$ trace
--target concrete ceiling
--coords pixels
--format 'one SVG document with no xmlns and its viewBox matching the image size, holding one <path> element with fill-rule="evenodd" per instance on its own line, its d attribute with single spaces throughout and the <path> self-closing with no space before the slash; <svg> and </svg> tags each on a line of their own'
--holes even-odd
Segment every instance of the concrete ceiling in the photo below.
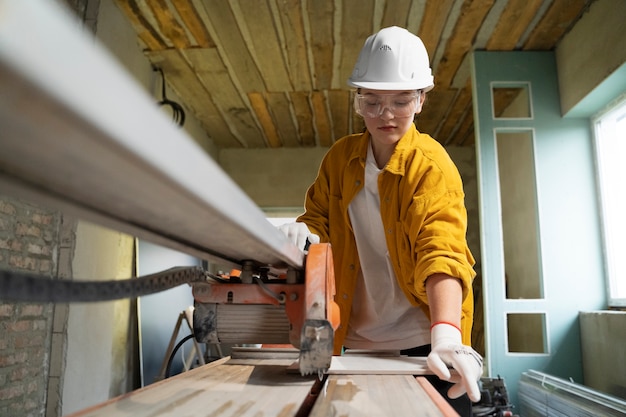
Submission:
<svg viewBox="0 0 626 417">
<path fill-rule="evenodd" d="M 430 134 L 445 145 L 473 146 L 474 140 L 469 60 L 471 50 L 552 50 L 595 0 L 235 0 L 114 0 L 132 25 L 148 59 L 163 72 L 169 88 L 175 90 L 187 112 L 193 113 L 219 148 L 268 148 L 329 146 L 341 136 L 363 130 L 363 121 L 353 113 L 350 90 L 346 83 L 364 40 L 380 28 L 393 25 L 405 27 L 422 38 L 429 53 L 435 78 L 435 88 L 428 94 L 426 104 L 417 121 L 418 129 Z"/>
</svg>

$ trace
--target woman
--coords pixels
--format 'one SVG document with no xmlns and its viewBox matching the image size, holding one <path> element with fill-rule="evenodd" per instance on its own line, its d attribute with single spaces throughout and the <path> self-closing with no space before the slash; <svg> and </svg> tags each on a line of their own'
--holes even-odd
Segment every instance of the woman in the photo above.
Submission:
<svg viewBox="0 0 626 417">
<path fill-rule="evenodd" d="M 472 286 L 474 261 L 465 239 L 467 221 L 462 183 L 457 169 L 442 146 L 430 136 L 418 132 L 413 122 L 424 106 L 426 94 L 434 85 L 427 53 L 421 39 L 400 27 L 388 27 L 369 37 L 364 44 L 348 84 L 357 89 L 354 98 L 354 110 L 365 120 L 366 132 L 342 138 L 333 145 L 322 162 L 318 176 L 307 192 L 304 214 L 293 224 L 280 227 L 296 243 L 302 245 L 303 240 L 330 242 L 333 248 L 336 282 L 336 299 L 341 311 L 341 325 L 335 333 L 335 353 L 343 349 L 398 350 L 403 354 L 428 357 L 428 366 L 443 382 L 434 377 L 431 381 L 462 415 L 471 415 L 471 400 L 479 401 L 480 393 L 477 382 L 482 373 L 482 359 L 470 346 L 473 305 Z M 458 371 L 452 377 L 448 367 Z"/>
</svg>

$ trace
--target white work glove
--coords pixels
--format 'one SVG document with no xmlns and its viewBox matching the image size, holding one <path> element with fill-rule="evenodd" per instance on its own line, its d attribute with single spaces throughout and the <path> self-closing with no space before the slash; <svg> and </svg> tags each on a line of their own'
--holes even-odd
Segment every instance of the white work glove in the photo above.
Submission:
<svg viewBox="0 0 626 417">
<path fill-rule="evenodd" d="M 454 384 L 447 393 L 452 400 L 467 393 L 471 401 L 478 402 L 481 397 L 478 382 L 482 375 L 483 369 L 482 357 L 471 347 L 462 344 L 461 331 L 456 326 L 446 323 L 435 323 L 431 329 L 431 352 L 427 359 L 428 366 L 440 379 L 448 381 Z M 459 375 L 451 375 L 448 366 L 455 369 Z"/>
<path fill-rule="evenodd" d="M 292 242 L 299 248 L 304 251 L 307 239 L 312 244 L 316 244 L 320 242 L 319 236 L 311 233 L 306 224 L 302 222 L 298 222 L 294 223 L 283 224 L 277 228 L 286 235 L 289 239 Z"/>
</svg>

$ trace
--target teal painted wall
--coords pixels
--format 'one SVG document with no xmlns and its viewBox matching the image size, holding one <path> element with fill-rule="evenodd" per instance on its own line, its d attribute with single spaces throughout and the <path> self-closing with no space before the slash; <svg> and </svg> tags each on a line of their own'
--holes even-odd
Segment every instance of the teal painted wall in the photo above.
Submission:
<svg viewBox="0 0 626 417">
<path fill-rule="evenodd" d="M 472 63 L 480 217 L 484 292 L 486 361 L 490 377 L 501 376 L 505 379 L 513 403 L 517 405 L 517 386 L 521 373 L 529 368 L 583 383 L 583 376 L 578 311 L 606 308 L 606 300 L 594 168 L 591 131 L 588 118 L 561 118 L 554 52 L 493 52 L 479 51 L 474 53 Z M 495 131 L 510 129 L 528 130 L 533 133 L 534 173 L 536 190 L 539 245 L 539 265 L 544 297 L 530 300 L 506 299 L 505 290 L 501 211 Z M 507 313 L 545 313 L 546 353 L 532 354 L 507 352 Z M 529 82 L 533 115 L 531 119 L 515 120 L 492 119 L 490 84 L 494 82 Z"/>
</svg>

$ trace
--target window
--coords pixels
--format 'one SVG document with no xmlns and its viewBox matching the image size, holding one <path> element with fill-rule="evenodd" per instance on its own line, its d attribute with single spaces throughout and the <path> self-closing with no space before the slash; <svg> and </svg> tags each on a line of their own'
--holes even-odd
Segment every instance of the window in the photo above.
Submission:
<svg viewBox="0 0 626 417">
<path fill-rule="evenodd" d="M 624 95 L 606 110 L 594 118 L 593 123 L 595 134 L 595 145 L 602 223 L 609 303 L 610 306 L 626 307 L 626 265 L 623 261 L 623 257 L 626 252 L 626 196 L 625 192 L 626 176 L 626 95 Z"/>
</svg>

